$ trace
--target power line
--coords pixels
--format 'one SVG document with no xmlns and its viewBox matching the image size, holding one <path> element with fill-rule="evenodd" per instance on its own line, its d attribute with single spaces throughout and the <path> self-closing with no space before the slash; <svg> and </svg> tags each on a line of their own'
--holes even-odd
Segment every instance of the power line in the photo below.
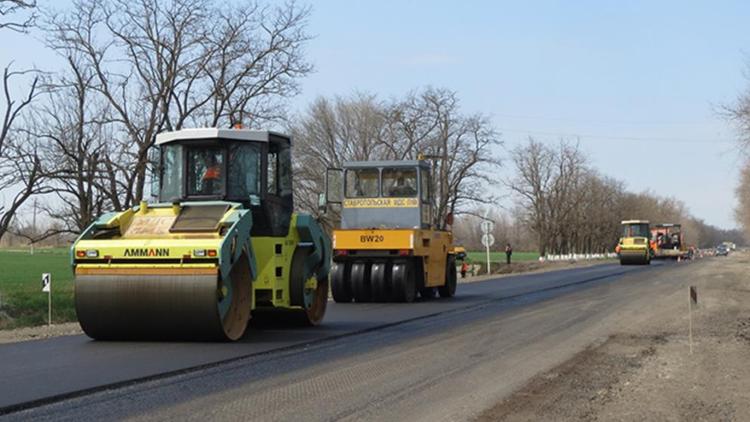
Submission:
<svg viewBox="0 0 750 422">
<path fill-rule="evenodd" d="M 735 143 L 735 140 L 725 139 L 699 139 L 677 138 L 647 137 L 640 137 L 609 135 L 587 134 L 574 133 L 553 132 L 519 129 L 507 129 L 501 128 L 500 132 L 520 133 L 532 135 L 552 136 L 568 138 L 578 138 L 582 139 L 586 138 L 627 141 L 663 142 L 680 143 Z"/>
<path fill-rule="evenodd" d="M 679 122 L 675 121 L 671 122 L 667 121 L 628 121 L 606 120 L 582 120 L 560 117 L 538 116 L 527 115 L 505 114 L 492 113 L 492 117 L 498 117 L 512 119 L 551 121 L 582 123 L 589 125 L 621 125 L 644 126 L 687 126 L 704 125 L 712 122 L 709 121 L 700 122 L 694 121 L 689 121 Z"/>
</svg>

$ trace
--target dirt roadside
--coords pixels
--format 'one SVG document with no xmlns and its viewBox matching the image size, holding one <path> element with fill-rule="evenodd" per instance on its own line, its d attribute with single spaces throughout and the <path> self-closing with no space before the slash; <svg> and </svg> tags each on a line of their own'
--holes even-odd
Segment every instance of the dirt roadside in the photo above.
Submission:
<svg viewBox="0 0 750 422">
<path fill-rule="evenodd" d="M 555 368 L 536 376 L 518 390 L 481 414 L 477 421 L 518 420 L 614 420 L 739 421 L 750 420 L 750 295 L 750 279 L 747 275 L 750 253 L 737 253 L 728 258 L 716 258 L 696 268 L 685 281 L 686 286 L 663 300 L 663 306 L 642 310 L 646 315 L 634 324 L 624 324 L 604 342 L 591 346 Z M 693 312 L 693 355 L 690 354 L 688 331 L 688 284 L 697 286 L 699 303 Z"/>
</svg>

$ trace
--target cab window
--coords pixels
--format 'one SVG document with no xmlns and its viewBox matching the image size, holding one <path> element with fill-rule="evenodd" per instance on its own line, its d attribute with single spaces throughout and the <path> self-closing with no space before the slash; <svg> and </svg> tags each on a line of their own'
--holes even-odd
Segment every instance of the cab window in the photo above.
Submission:
<svg viewBox="0 0 750 422">
<path fill-rule="evenodd" d="M 423 169 L 420 170 L 421 178 L 421 193 L 422 201 L 427 203 L 430 199 L 430 173 Z"/>
<path fill-rule="evenodd" d="M 254 198 L 258 200 L 261 190 L 261 149 L 259 145 L 252 143 L 242 142 L 232 143 L 229 149 L 228 169 L 228 195 L 233 198 Z"/>
<path fill-rule="evenodd" d="M 376 169 L 347 169 L 345 175 L 345 189 L 346 197 L 350 198 L 365 197 L 371 198 L 379 196 L 379 171 Z"/>
<path fill-rule="evenodd" d="M 173 144 L 164 146 L 162 152 L 162 181 L 160 197 L 162 201 L 169 201 L 182 196 L 182 189 L 181 185 L 183 180 L 183 171 L 182 146 L 178 144 Z"/>
<path fill-rule="evenodd" d="M 187 178 L 188 182 L 187 191 L 187 196 L 219 196 L 223 194 L 223 185 L 224 167 L 223 152 L 221 148 L 187 148 Z"/>
<path fill-rule="evenodd" d="M 382 178 L 383 180 L 383 197 L 415 197 L 417 194 L 417 173 L 416 169 L 384 169 Z"/>
</svg>

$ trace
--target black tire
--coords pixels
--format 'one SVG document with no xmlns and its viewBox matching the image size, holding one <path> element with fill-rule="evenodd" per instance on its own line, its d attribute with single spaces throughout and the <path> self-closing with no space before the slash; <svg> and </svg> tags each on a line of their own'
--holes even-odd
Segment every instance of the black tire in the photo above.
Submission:
<svg viewBox="0 0 750 422">
<path fill-rule="evenodd" d="M 417 291 L 414 273 L 413 264 L 410 260 L 405 262 L 395 263 L 393 264 L 392 275 L 393 291 L 392 300 L 396 302 L 401 302 L 410 303 L 415 300 Z"/>
<path fill-rule="evenodd" d="M 305 269 L 305 260 L 311 251 L 306 248 L 297 248 L 293 254 L 289 277 L 290 283 L 290 301 L 291 305 L 303 307 L 302 309 L 292 311 L 296 325 L 311 326 L 315 326 L 319 325 L 325 314 L 327 305 L 329 288 L 327 278 L 321 280 L 317 280 L 317 288 L 313 291 L 305 291 L 306 278 Z"/>
<path fill-rule="evenodd" d="M 353 263 L 351 267 L 351 278 L 350 276 L 352 292 L 355 301 L 362 303 L 369 302 L 372 300 L 369 276 L 369 265 L 365 263 Z"/>
<path fill-rule="evenodd" d="M 387 302 L 390 297 L 390 282 L 387 262 L 377 262 L 376 263 L 372 263 L 370 273 L 370 283 L 372 294 L 372 301 L 377 302 Z"/>
<path fill-rule="evenodd" d="M 455 296 L 456 289 L 457 285 L 457 277 L 455 261 L 455 256 L 449 255 L 447 259 L 446 268 L 446 277 L 445 284 L 437 289 L 441 298 L 449 298 Z"/>
<path fill-rule="evenodd" d="M 353 297 L 351 290 L 351 286 L 349 278 L 349 266 L 343 262 L 335 263 L 332 271 L 331 282 L 332 295 L 335 302 L 340 303 L 348 303 L 352 301 Z"/>
</svg>

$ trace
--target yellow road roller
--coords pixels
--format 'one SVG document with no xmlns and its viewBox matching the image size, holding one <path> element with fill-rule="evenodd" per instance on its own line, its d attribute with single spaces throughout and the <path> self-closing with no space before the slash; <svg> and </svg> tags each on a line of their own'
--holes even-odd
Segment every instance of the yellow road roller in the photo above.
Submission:
<svg viewBox="0 0 750 422">
<path fill-rule="evenodd" d="M 622 236 L 619 241 L 616 249 L 621 265 L 649 265 L 653 255 L 653 251 L 650 239 L 651 233 L 648 220 L 626 220 L 621 222 L 622 230 Z"/>
<path fill-rule="evenodd" d="M 160 133 L 155 143 L 160 153 L 155 189 L 158 199 L 155 203 L 142 202 L 134 208 L 101 216 L 82 232 L 71 248 L 76 312 L 83 331 L 92 338 L 102 340 L 236 340 L 243 336 L 250 319 L 261 315 L 313 325 L 320 324 L 326 310 L 331 253 L 330 239 L 310 215 L 293 212 L 290 138 L 279 133 L 241 129 L 202 128 Z"/>
<path fill-rule="evenodd" d="M 329 180 L 327 189 L 328 201 L 341 204 L 341 227 L 333 231 L 334 262 L 331 277 L 332 297 L 337 302 L 413 302 L 418 295 L 425 298 L 454 296 L 457 282 L 455 257 L 452 232 L 445 230 L 438 230 L 432 225 L 431 168 L 428 162 L 423 160 L 401 161 L 368 161 L 343 163 L 343 169 L 329 169 Z M 336 178 L 343 183 L 330 183 L 332 173 L 338 173 Z"/>
</svg>

